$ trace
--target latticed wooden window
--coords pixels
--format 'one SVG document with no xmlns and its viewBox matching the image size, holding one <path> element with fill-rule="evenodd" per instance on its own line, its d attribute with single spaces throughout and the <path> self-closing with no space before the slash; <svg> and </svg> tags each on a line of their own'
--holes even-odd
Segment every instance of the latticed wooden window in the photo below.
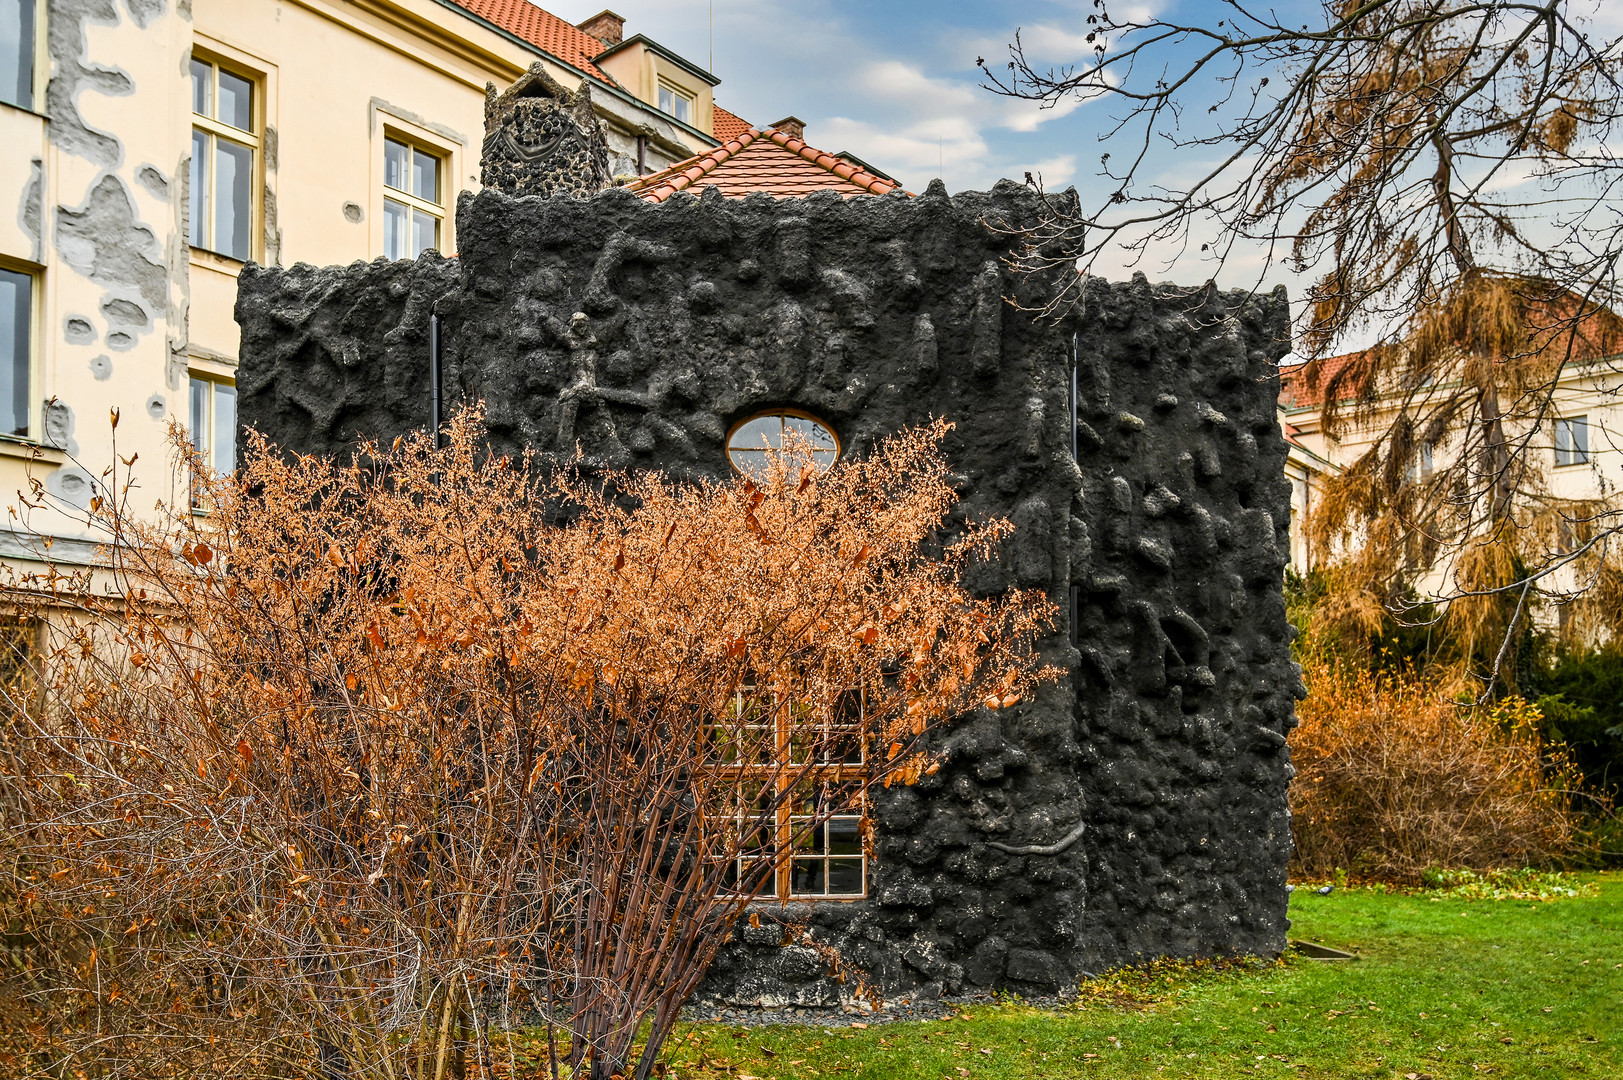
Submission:
<svg viewBox="0 0 1623 1080">
<path fill-rule="evenodd" d="M 736 863 L 730 870 L 730 883 L 749 882 L 781 851 L 791 852 L 790 858 L 772 872 L 760 895 L 767 898 L 806 899 L 852 899 L 866 896 L 868 866 L 863 834 L 864 803 L 861 780 L 866 751 L 861 737 L 865 694 L 860 690 L 846 690 L 822 716 L 799 699 L 745 686 L 734 695 L 727 727 L 718 732 L 723 754 L 730 754 L 744 781 L 739 787 L 738 825 L 746 833 Z"/>
</svg>

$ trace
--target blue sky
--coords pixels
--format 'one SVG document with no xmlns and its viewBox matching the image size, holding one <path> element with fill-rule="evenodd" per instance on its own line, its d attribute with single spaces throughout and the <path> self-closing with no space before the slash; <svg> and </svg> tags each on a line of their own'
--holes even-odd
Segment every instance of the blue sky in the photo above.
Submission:
<svg viewBox="0 0 1623 1080">
<path fill-rule="evenodd" d="M 1119 103 L 1067 101 L 1054 108 L 1000 98 L 981 88 L 975 58 L 983 55 L 993 67 L 1004 62 L 1017 29 L 1034 63 L 1063 64 L 1082 58 L 1092 0 L 886 0 L 608 0 L 626 20 L 626 34 L 643 33 L 704 66 L 721 78 L 716 100 L 758 126 L 793 113 L 807 122 L 807 141 L 823 150 L 853 152 L 918 191 L 939 174 L 951 191 L 988 188 L 1001 176 L 1019 180 L 1030 169 L 1055 190 L 1074 183 L 1086 195 L 1098 181 L 1100 135 Z M 1218 270 L 1197 251 L 1204 235 L 1185 250 L 1163 245 L 1138 262 L 1099 263 L 1094 270 L 1114 279 L 1141 268 L 1154 280 L 1170 278 L 1190 285 L 1208 279 Z M 1220 284 L 1236 287 L 1285 285 L 1297 296 L 1304 284 L 1257 250 L 1237 251 L 1216 275 Z M 1214 21 L 1231 13 L 1219 0 L 1110 0 L 1117 19 L 1155 14 L 1183 21 Z M 1139 178 L 1179 186 L 1207 164 L 1201 151 L 1157 149 Z M 1573 13 L 1593 11 L 1598 35 L 1623 34 L 1623 0 L 1573 0 Z M 1321 0 L 1258 0 L 1258 7 L 1306 24 L 1322 20 Z M 542 0 L 542 6 L 575 23 L 601 11 L 604 0 Z M 1193 99 L 1185 115 L 1197 124 L 1206 114 Z"/>
<path fill-rule="evenodd" d="M 1017 26 L 1047 59 L 1063 60 L 1081 55 L 1079 27 L 1092 0 L 955 3 L 896 2 L 866 3 L 835 0 L 714 0 L 714 71 L 723 81 L 716 91 L 719 103 L 761 126 L 793 113 L 806 121 L 808 142 L 825 150 L 854 152 L 917 190 L 941 174 L 951 190 L 988 187 L 1001 176 L 1021 177 L 1026 169 L 1041 169 L 1048 182 L 1063 186 L 1079 176 L 1078 161 L 1093 160 L 1094 122 L 1073 105 L 1051 110 L 1001 99 L 978 87 L 977 55 L 1002 58 Z M 710 60 L 710 0 L 615 0 L 613 9 L 626 17 L 626 33 L 642 32 L 704 66 Z M 576 22 L 600 10 L 601 0 L 543 3 L 560 16 Z"/>
<path fill-rule="evenodd" d="M 709 64 L 713 46 L 718 102 L 759 126 L 793 113 L 807 122 L 807 141 L 823 150 L 853 152 L 918 191 L 939 175 L 951 191 L 988 188 L 1002 176 L 1020 180 L 1029 169 L 1053 189 L 1094 184 L 1110 103 L 1068 101 L 1052 108 L 1001 98 L 981 88 L 976 56 L 1002 65 L 1017 29 L 1033 62 L 1064 64 L 1082 58 L 1092 0 L 985 0 L 977 2 L 818 0 L 713 0 L 713 45 L 711 26 L 712 0 L 614 0 L 612 9 L 626 17 L 626 34 L 643 33 L 702 65 Z M 1187 254 L 1173 267 L 1169 257 L 1095 268 L 1114 279 L 1141 267 L 1154 279 L 1204 280 L 1211 269 L 1187 265 Z M 1196 19 L 1206 0 L 1115 0 L 1111 6 L 1117 17 L 1174 12 Z M 543 0 L 543 6 L 569 21 L 580 22 L 600 10 L 603 0 Z M 1260 258 L 1222 274 L 1224 284 L 1255 285 Z M 1152 163 L 1152 171 L 1173 179 L 1195 165 L 1186 155 Z M 1310 0 L 1284 0 L 1283 8 L 1318 5 Z M 1275 270 L 1266 284 L 1287 279 Z"/>
</svg>

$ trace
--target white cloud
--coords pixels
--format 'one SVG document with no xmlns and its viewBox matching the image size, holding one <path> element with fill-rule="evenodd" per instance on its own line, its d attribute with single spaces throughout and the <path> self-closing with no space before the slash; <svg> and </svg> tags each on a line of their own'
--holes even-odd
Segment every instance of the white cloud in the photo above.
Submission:
<svg viewBox="0 0 1623 1080">
<path fill-rule="evenodd" d="M 1073 181 L 1076 170 L 1076 155 L 1066 154 L 1035 163 L 1029 170 L 1041 183 L 1045 191 L 1062 189 Z"/>
<path fill-rule="evenodd" d="M 1074 145 L 1085 137 L 1055 139 L 1047 134 L 1084 103 L 1073 99 L 1045 109 L 1038 103 L 999 97 L 979 85 L 974 37 L 968 25 L 987 26 L 986 8 L 942 6 L 937 16 L 900 31 L 893 20 L 824 0 L 714 0 L 714 48 L 718 102 L 757 125 L 791 113 L 807 120 L 807 140 L 822 149 L 854 152 L 918 191 L 940 173 L 953 190 L 988 187 L 1005 175 L 1019 180 L 1028 169 L 1070 181 L 1075 175 Z M 710 0 L 621 0 L 613 6 L 627 18 L 626 33 L 644 33 L 701 64 L 708 62 L 711 43 Z M 1007 20 L 1007 32 L 993 31 L 1005 45 L 1018 25 L 1029 24 L 1056 58 L 1083 41 L 1091 0 L 1082 0 L 1074 13 L 1042 0 L 1023 0 L 996 15 Z M 543 0 L 543 7 L 576 22 L 600 9 L 601 2 Z"/>
</svg>

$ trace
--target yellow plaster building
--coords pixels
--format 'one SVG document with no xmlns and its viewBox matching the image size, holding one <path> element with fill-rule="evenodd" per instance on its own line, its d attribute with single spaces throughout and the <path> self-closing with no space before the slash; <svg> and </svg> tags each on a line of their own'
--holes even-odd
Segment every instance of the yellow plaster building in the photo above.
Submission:
<svg viewBox="0 0 1623 1080">
<path fill-rule="evenodd" d="M 713 101 L 714 76 L 641 35 L 624 38 L 622 18 L 607 11 L 574 26 L 526 0 L 0 0 L 0 491 L 11 504 L 31 471 L 58 500 L 87 505 L 116 454 L 109 411 L 119 410 L 116 453 L 139 456 L 135 507 L 188 497 L 164 441 L 171 419 L 187 425 L 198 448 L 219 467 L 232 465 L 238 332 L 232 316 L 237 273 L 245 262 L 334 264 L 456 250 L 454 203 L 459 190 L 477 189 L 486 84 L 505 86 L 536 62 L 569 90 L 587 82 L 609 138 L 612 172 L 628 178 L 655 172 L 749 128 Z M 97 545 L 69 515 L 35 514 L 26 530 L 14 518 L 0 534 L 0 560 L 31 562 L 48 535 L 54 561 L 90 560 Z"/>
<path fill-rule="evenodd" d="M 1577 351 L 1581 355 L 1565 364 L 1551 393 L 1549 421 L 1536 431 L 1512 431 L 1546 481 L 1549 496 L 1563 501 L 1613 498 L 1623 484 L 1623 357 L 1615 352 L 1615 343 L 1583 339 Z M 1367 421 L 1335 436 L 1324 430 L 1323 413 L 1326 390 L 1349 400 L 1360 388 L 1351 378 L 1337 378 L 1354 354 L 1324 359 L 1318 379 L 1310 384 L 1302 364 L 1281 368 L 1280 420 L 1290 448 L 1286 474 L 1292 485 L 1291 568 L 1303 574 L 1313 567 L 1304 535 L 1324 481 L 1359 460 L 1370 449 L 1375 437 L 1392 423 L 1402 400 L 1399 394 L 1378 396 Z M 1443 564 L 1429 566 L 1414 584 L 1423 595 L 1442 595 L 1450 590 L 1452 566 Z M 1455 451 L 1446 443 L 1421 446 L 1410 468 L 1423 475 Z M 1541 588 L 1558 593 L 1578 584 L 1563 570 L 1540 582 Z"/>
</svg>

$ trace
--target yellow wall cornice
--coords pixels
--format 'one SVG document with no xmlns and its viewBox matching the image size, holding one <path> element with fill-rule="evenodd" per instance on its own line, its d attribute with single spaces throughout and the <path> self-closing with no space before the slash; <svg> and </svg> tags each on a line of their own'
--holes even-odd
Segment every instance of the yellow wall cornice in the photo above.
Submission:
<svg viewBox="0 0 1623 1080">
<path fill-rule="evenodd" d="M 429 0 L 288 0 L 293 3 L 356 34 L 429 67 L 462 84 L 482 93 L 487 80 L 502 85 L 516 80 L 537 57 L 537 52 L 509 41 L 475 21 L 471 14 L 465 15 Z M 567 77 L 575 74 L 561 64 L 550 64 L 554 71 Z M 476 76 L 465 70 L 467 66 L 479 70 Z"/>
</svg>

